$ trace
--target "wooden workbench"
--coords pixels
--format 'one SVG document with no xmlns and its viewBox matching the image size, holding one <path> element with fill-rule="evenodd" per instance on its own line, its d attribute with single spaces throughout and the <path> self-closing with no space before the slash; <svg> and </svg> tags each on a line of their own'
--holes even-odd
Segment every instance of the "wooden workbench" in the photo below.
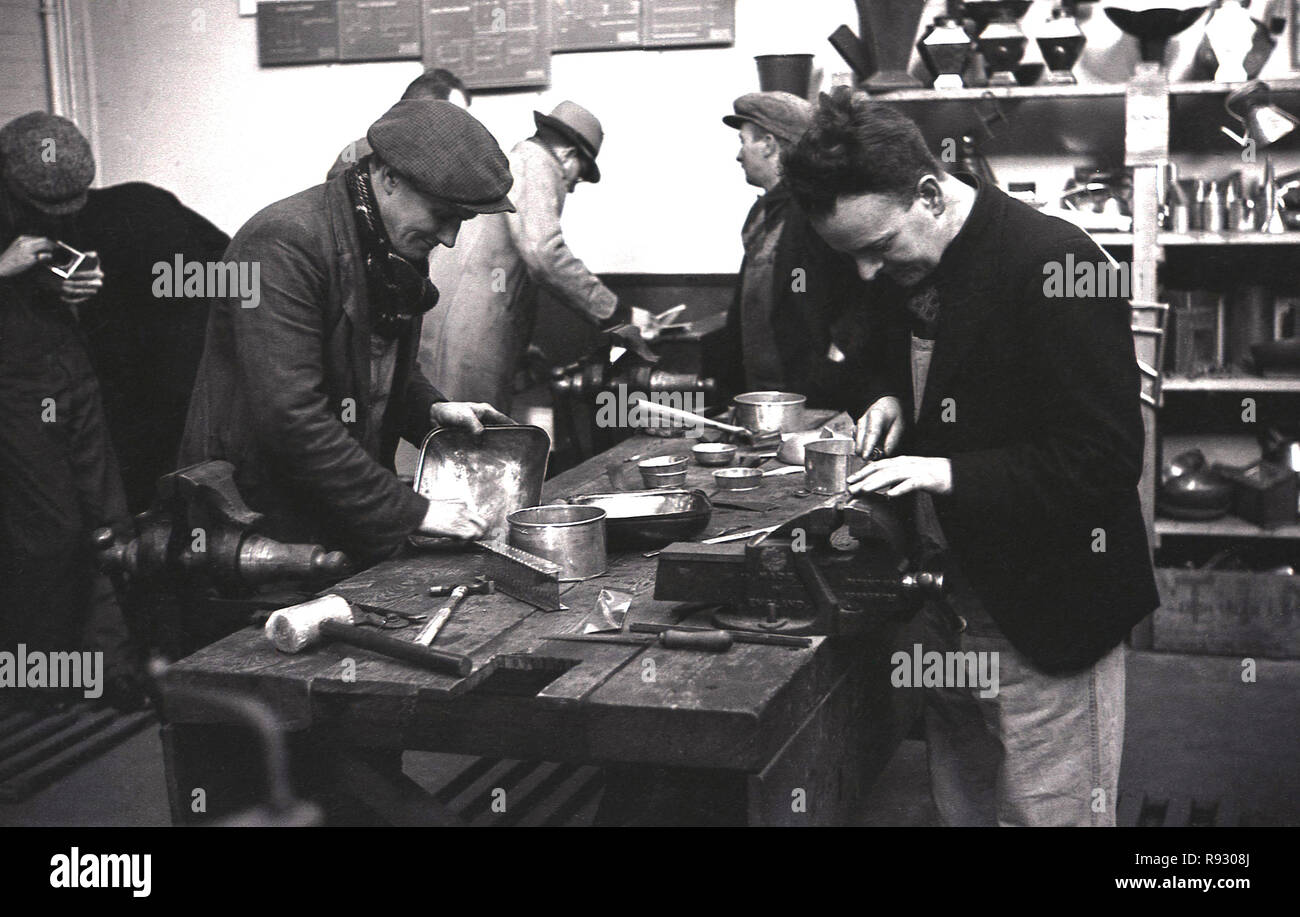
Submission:
<svg viewBox="0 0 1300 917">
<path fill-rule="evenodd" d="M 294 738 L 295 779 L 320 797 L 358 797 L 385 821 L 422 824 L 447 823 L 400 770 L 400 751 L 415 749 L 522 759 L 597 764 L 611 769 L 604 821 L 699 821 L 805 825 L 853 823 L 857 802 L 920 708 L 918 694 L 889 686 L 889 658 L 895 649 L 911 645 L 910 627 L 851 640 L 818 638 L 805 649 L 739 644 L 724 654 L 548 640 L 546 636 L 575 630 L 592 610 L 603 587 L 634 594 L 628 621 L 675 622 L 674 605 L 652 599 L 657 561 L 635 551 L 610 554 L 608 575 L 567 587 L 561 599 L 570 610 L 545 613 L 501 594 L 467 598 L 438 637 L 438 647 L 472 656 L 476 667 L 465 679 L 426 672 L 357 649 L 329 645 L 294 657 L 278 653 L 257 628 L 238 632 L 171 666 L 164 679 L 164 742 L 173 816 L 179 822 L 197 822 L 256 802 L 262 778 L 250 742 L 222 722 L 223 716 L 184 688 L 250 693 L 268 703 Z M 433 611 L 439 601 L 425 595 L 429 583 L 469 579 L 483 561 L 471 554 L 409 553 L 367 570 L 329 589 L 357 602 L 403 610 Z M 637 436 L 546 483 L 544 501 L 613 489 L 609 468 L 634 469 L 624 459 L 682 452 L 692 441 Z M 766 513 L 716 508 L 704 537 L 741 526 L 769 524 L 813 507 L 820 498 L 795 496 L 804 475 L 767 478 L 761 489 L 735 495 L 749 502 L 774 504 Z M 669 785 L 682 789 L 708 784 L 711 812 L 641 811 Z M 687 485 L 713 492 L 711 470 L 690 464 Z"/>
</svg>

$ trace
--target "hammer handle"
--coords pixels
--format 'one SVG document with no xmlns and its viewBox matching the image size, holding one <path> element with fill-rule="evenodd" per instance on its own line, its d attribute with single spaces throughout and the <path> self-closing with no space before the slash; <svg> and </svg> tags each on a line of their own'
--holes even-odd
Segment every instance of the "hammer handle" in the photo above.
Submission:
<svg viewBox="0 0 1300 917">
<path fill-rule="evenodd" d="M 325 620 L 320 623 L 320 631 L 323 635 L 345 644 L 362 648 L 437 672 L 464 677 L 472 671 L 472 659 L 467 655 L 451 653 L 419 645 L 381 633 L 368 631 L 334 620 Z"/>
</svg>

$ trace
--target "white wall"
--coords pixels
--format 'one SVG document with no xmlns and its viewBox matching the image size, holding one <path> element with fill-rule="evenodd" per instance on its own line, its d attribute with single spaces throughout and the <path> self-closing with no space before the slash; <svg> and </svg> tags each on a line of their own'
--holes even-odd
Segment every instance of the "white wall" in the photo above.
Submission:
<svg viewBox="0 0 1300 917">
<path fill-rule="evenodd" d="M 422 68 L 418 62 L 258 68 L 254 19 L 237 17 L 238 0 L 91 0 L 89 8 L 97 101 L 100 182 L 146 180 L 168 188 L 230 233 L 264 205 L 320 181 L 339 150 L 384 112 Z M 739 0 L 734 48 L 565 54 L 554 56 L 551 90 L 476 96 L 471 110 L 506 148 L 533 132 L 532 112 L 570 97 L 596 112 L 607 130 L 599 186 L 582 185 L 566 206 L 566 234 L 573 249 L 597 271 L 734 272 L 740 260 L 739 227 L 756 192 L 745 184 L 736 158 L 738 136 L 719 122 L 737 95 L 757 88 L 756 53 L 813 52 L 828 74 L 847 69 L 825 40 L 839 23 L 858 24 L 850 0 Z"/>
</svg>

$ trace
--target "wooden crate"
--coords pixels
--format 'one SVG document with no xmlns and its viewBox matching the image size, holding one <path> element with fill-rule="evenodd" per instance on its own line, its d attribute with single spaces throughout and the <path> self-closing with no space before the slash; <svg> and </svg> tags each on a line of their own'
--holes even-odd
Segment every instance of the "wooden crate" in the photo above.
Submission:
<svg viewBox="0 0 1300 917">
<path fill-rule="evenodd" d="M 1233 571 L 1198 571 L 1175 569 L 1156 569 L 1162 604 L 1153 617 L 1153 649 L 1158 651 L 1257 656 L 1269 658 L 1300 658 L 1300 577 Z"/>
</svg>

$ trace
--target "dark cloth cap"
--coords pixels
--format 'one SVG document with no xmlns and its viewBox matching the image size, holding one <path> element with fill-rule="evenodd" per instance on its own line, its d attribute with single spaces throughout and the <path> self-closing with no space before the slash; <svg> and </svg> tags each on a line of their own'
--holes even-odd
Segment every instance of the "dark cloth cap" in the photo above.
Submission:
<svg viewBox="0 0 1300 917">
<path fill-rule="evenodd" d="M 0 129 L 0 162 L 8 189 L 17 198 L 42 212 L 52 216 L 65 216 L 78 212 L 86 203 L 88 190 L 97 171 L 91 145 L 71 120 L 36 110 L 13 120 Z"/>
<path fill-rule="evenodd" d="M 420 192 L 478 213 L 510 212 L 515 209 L 507 197 L 513 183 L 507 158 L 486 128 L 469 113 L 448 101 L 422 100 L 401 100 L 369 128 L 367 138 L 374 150 L 386 163 L 409 179 Z"/>
<path fill-rule="evenodd" d="M 815 107 L 805 99 L 791 93 L 779 91 L 749 93 L 737 98 L 732 105 L 736 114 L 724 116 L 722 122 L 737 130 L 747 121 L 787 142 L 797 142 L 810 126 Z"/>
</svg>

